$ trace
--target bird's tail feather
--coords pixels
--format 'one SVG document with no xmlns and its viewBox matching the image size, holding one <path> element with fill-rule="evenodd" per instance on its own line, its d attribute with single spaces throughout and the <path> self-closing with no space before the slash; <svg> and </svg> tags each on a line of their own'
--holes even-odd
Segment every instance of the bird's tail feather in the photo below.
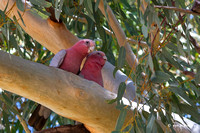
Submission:
<svg viewBox="0 0 200 133">
<path fill-rule="evenodd" d="M 35 130 L 40 131 L 44 126 L 48 118 L 49 117 L 45 118 L 46 117 L 42 114 L 44 114 L 43 112 L 48 109 L 45 107 L 43 107 L 43 106 L 39 104 L 34 111 L 28 121 L 28 124 L 34 128 Z M 49 108 L 48 111 L 49 113 Z M 45 108 L 45 110 L 43 109 Z M 50 113 L 49 114 L 50 116 Z"/>
</svg>

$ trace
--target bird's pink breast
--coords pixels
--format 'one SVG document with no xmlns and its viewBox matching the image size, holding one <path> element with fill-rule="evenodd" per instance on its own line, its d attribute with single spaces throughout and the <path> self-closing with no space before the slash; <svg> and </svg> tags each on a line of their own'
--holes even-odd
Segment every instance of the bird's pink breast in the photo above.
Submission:
<svg viewBox="0 0 200 133">
<path fill-rule="evenodd" d="M 77 53 L 71 50 L 70 50 L 68 51 L 67 52 L 67 53 L 63 61 L 63 62 L 59 68 L 60 68 L 69 72 L 71 72 L 75 74 L 77 74 L 79 71 L 82 60 L 84 57 L 78 57 L 81 55 L 75 54 Z"/>
</svg>

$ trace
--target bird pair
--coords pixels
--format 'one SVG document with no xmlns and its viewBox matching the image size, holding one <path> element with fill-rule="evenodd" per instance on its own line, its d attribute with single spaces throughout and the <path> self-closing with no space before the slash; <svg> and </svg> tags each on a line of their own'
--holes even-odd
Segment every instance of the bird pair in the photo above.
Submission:
<svg viewBox="0 0 200 133">
<path fill-rule="evenodd" d="M 94 41 L 88 39 L 84 39 L 79 41 L 69 49 L 59 51 L 53 58 L 49 66 L 50 66 L 62 69 L 69 72 L 79 75 L 85 79 L 93 81 L 97 83 L 103 87 L 103 81 L 102 77 L 101 70 L 105 63 L 107 59 L 104 53 L 100 51 L 96 51 L 92 52 L 94 49 L 95 45 Z M 38 131 L 42 129 L 51 113 L 51 110 L 41 105 L 38 105 L 32 114 L 32 116 L 30 117 L 28 122 L 30 126 L 34 127 L 34 129 Z M 87 57 L 86 61 L 81 71 L 80 72 L 80 68 L 82 61 L 85 57 Z"/>
</svg>

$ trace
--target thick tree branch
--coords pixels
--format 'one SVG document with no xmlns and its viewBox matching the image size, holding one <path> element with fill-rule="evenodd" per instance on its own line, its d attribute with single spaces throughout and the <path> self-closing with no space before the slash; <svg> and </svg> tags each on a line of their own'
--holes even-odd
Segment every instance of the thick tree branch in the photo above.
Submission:
<svg viewBox="0 0 200 133">
<path fill-rule="evenodd" d="M 86 124 L 91 131 L 98 132 L 110 132 L 114 129 L 116 120 L 117 120 L 120 111 L 115 108 L 116 104 L 107 104 L 106 101 L 115 98 L 117 95 L 106 90 L 97 84 L 93 82 L 84 79 L 78 76 L 68 72 L 56 68 L 50 67 L 37 63 L 31 62 L 9 54 L 0 51 L 0 88 L 22 96 L 28 98 L 41 104 L 51 109 L 58 114 L 62 116 L 76 120 Z M 128 116 L 130 119 L 131 113 Z"/>
<path fill-rule="evenodd" d="M 113 31 L 114 32 L 117 39 L 118 43 L 120 46 L 124 46 L 126 50 L 126 59 L 130 67 L 134 67 L 134 68 L 138 65 L 138 61 L 137 58 L 133 52 L 129 44 L 126 40 L 126 36 L 123 30 L 119 24 L 109 5 L 107 5 L 106 9 L 104 9 L 104 4 L 108 4 L 103 2 L 107 2 L 106 1 L 100 0 L 99 7 L 99 8 L 106 18 L 106 12 L 108 16 L 108 18 L 107 19 L 109 24 L 111 27 Z"/>
<path fill-rule="evenodd" d="M 33 14 L 31 12 L 27 4 L 25 12 L 21 12 L 17 7 L 16 2 L 16 0 L 1 0 L 0 5 L 0 10 L 4 10 L 6 6 L 7 2 L 8 4 L 8 6 L 6 11 L 9 18 L 10 16 L 11 20 L 15 15 L 20 25 L 25 31 L 27 33 L 40 43 L 45 47 L 54 53 L 56 53 L 61 49 L 69 48 L 70 47 L 79 40 L 78 39 L 78 38 L 72 34 L 70 32 L 63 23 L 59 23 L 52 21 L 49 19 L 45 20 L 40 17 Z M 24 26 L 20 19 L 19 15 L 18 15 L 17 11 L 19 11 L 21 14 L 23 19 L 26 26 Z"/>
<path fill-rule="evenodd" d="M 4 52 L 0 51 L 0 88 L 22 96 L 28 98 L 41 104 L 52 109 L 56 113 L 62 116 L 76 120 L 84 123 L 89 130 L 94 133 L 99 132 L 106 133 L 110 132 L 114 130 L 115 124 L 119 114 L 119 110 L 116 109 L 116 104 L 107 104 L 106 101 L 115 98 L 116 94 L 104 89 L 99 85 L 94 82 L 86 80 L 80 77 L 69 72 L 63 71 L 63 70 L 47 66 L 22 59 L 13 55 L 10 55 Z M 139 104 L 139 105 L 135 102 L 131 102 L 132 110 L 138 108 L 146 111 L 149 112 L 149 107 L 145 105 Z M 194 125 L 198 127 L 200 126 L 189 120 L 184 118 L 189 127 L 192 129 Z M 177 114 L 173 114 L 173 118 L 183 124 L 184 127 L 186 127 L 185 123 L 181 119 Z M 126 122 L 133 117 L 133 113 L 130 109 L 127 113 Z M 123 103 L 130 105 L 130 103 L 125 99 L 123 99 Z M 161 122 L 159 119 L 158 121 L 160 124 Z"/>
<path fill-rule="evenodd" d="M 7 9 L 7 13 L 9 10 L 9 14 L 7 14 L 11 19 L 14 15 L 18 20 L 19 18 L 19 23 L 22 28 L 31 36 L 37 41 L 54 53 L 57 53 L 59 50 L 68 48 L 70 47 L 79 40 L 78 38 L 71 33 L 70 32 L 62 22 L 58 23 L 59 22 L 55 22 L 50 19 L 45 20 L 38 16 L 33 15 L 28 9 L 24 12 L 19 11 L 17 8 L 16 4 L 16 0 L 2 0 L 0 3 L 0 10 L 4 10 L 8 1 L 9 1 Z M 104 87 L 107 89 L 116 93 L 118 89 L 118 87 L 120 83 L 125 81 L 128 77 L 120 71 L 117 71 L 115 79 L 110 72 L 112 73 L 115 67 L 108 62 L 107 61 L 102 71 L 104 83 Z M 132 99 L 134 99 L 135 93 L 135 88 L 132 81 L 130 79 L 128 83 L 127 94 Z M 23 25 L 17 12 L 17 10 L 21 13 L 26 27 Z M 122 76 L 123 78 L 120 77 Z"/>
</svg>

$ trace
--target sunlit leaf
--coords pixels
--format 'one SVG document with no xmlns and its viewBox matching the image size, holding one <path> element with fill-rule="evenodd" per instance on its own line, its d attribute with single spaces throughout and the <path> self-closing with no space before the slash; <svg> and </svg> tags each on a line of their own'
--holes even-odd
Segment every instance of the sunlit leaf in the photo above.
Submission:
<svg viewBox="0 0 200 133">
<path fill-rule="evenodd" d="M 47 0 L 29 0 L 31 3 L 36 5 L 46 7 L 47 8 L 52 6 L 52 4 L 51 3 L 46 1 Z"/>
</svg>

